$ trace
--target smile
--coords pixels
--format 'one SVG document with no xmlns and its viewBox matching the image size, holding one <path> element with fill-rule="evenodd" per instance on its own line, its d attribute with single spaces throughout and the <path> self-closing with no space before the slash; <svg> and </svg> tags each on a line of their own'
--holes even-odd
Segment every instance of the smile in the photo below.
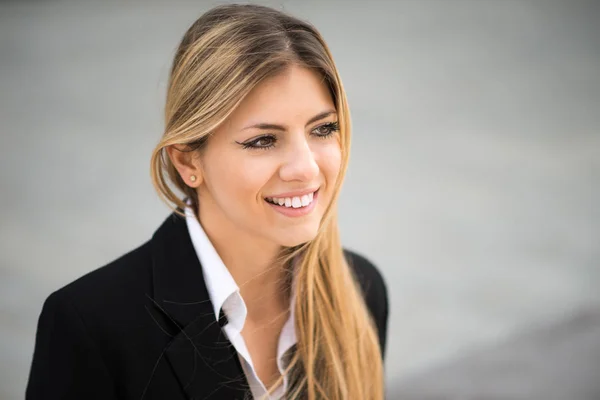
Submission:
<svg viewBox="0 0 600 400">
<path fill-rule="evenodd" d="M 313 202 L 314 198 L 314 192 L 300 196 L 289 197 L 279 198 L 274 197 L 272 198 L 266 198 L 265 200 L 270 203 L 276 205 L 283 206 L 287 208 L 296 208 L 305 207 L 309 205 Z"/>
<path fill-rule="evenodd" d="M 268 197 L 264 200 L 277 211 L 287 216 L 301 216 L 310 213 L 316 204 L 319 190 L 317 189 L 316 191 L 307 193 L 302 195 L 287 197 Z"/>
</svg>

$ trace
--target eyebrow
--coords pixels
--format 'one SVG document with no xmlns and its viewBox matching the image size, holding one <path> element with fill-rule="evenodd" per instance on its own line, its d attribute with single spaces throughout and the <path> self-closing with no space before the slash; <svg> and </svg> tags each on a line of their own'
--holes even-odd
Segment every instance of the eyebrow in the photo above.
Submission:
<svg viewBox="0 0 600 400">
<path fill-rule="evenodd" d="M 266 130 L 276 130 L 285 131 L 286 127 L 281 125 L 266 123 L 259 123 L 244 128 L 241 130 L 245 130 L 255 128 Z M 337 114 L 335 110 L 329 110 L 318 114 L 310 119 L 306 124 L 307 126 L 315 122 L 325 118 L 333 114 Z"/>
</svg>

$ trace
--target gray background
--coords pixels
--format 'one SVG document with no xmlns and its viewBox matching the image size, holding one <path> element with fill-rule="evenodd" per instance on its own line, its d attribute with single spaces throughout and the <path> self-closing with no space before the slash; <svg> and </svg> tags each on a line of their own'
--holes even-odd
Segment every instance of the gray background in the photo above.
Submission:
<svg viewBox="0 0 600 400">
<path fill-rule="evenodd" d="M 340 206 L 343 243 L 372 259 L 386 276 L 391 298 L 391 314 L 386 368 L 390 398 L 423 399 L 600 399 L 600 266 L 598 260 L 600 174 L 600 1 L 348 1 L 260 1 L 314 22 L 330 44 L 347 90 L 353 115 L 354 137 L 351 164 Z M 0 4 L 0 399 L 22 399 L 32 353 L 36 323 L 44 298 L 56 288 L 130 250 L 148 238 L 168 212 L 153 191 L 149 177 L 149 156 L 161 133 L 165 84 L 173 52 L 185 30 L 204 10 L 221 2 L 127 1 L 13 1 Z"/>
</svg>

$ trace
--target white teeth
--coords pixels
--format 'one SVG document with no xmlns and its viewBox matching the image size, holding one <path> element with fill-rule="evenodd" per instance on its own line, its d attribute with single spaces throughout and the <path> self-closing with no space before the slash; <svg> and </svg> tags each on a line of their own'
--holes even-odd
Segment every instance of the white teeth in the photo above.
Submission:
<svg viewBox="0 0 600 400">
<path fill-rule="evenodd" d="M 302 206 L 301 200 L 300 197 L 293 197 L 292 200 L 292 207 L 294 208 L 298 208 Z"/>
<path fill-rule="evenodd" d="M 305 195 L 285 198 L 266 198 L 269 202 L 290 208 L 296 208 L 305 207 L 311 204 L 314 198 L 314 193 L 310 193 Z"/>
</svg>

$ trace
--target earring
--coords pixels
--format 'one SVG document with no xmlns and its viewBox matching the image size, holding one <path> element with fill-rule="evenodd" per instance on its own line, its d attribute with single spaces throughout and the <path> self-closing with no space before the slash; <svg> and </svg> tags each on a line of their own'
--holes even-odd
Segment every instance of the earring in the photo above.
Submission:
<svg viewBox="0 0 600 400">
<path fill-rule="evenodd" d="M 191 182 L 195 182 L 197 178 L 196 177 L 195 175 L 191 175 L 190 178 Z"/>
</svg>

